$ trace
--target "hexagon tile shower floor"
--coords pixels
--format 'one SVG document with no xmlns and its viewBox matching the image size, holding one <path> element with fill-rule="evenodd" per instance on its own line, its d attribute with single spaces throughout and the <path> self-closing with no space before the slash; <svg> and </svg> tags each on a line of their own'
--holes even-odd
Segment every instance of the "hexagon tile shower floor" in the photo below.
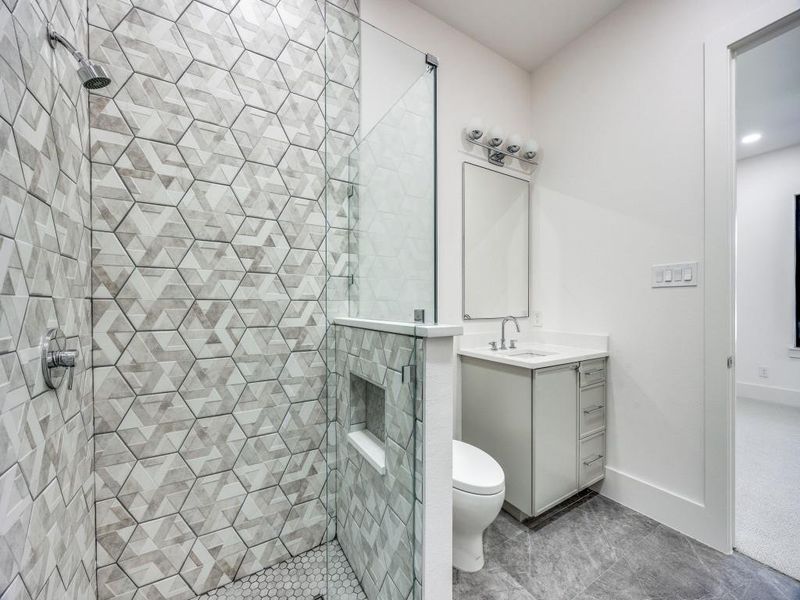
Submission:
<svg viewBox="0 0 800 600">
<path fill-rule="evenodd" d="M 255 600 L 260 599 L 295 600 L 309 600 L 313 598 L 323 597 L 327 600 L 367 600 L 363 591 L 337 540 L 330 543 L 329 578 L 331 589 L 325 590 L 325 544 L 262 571 L 233 582 L 199 597 L 198 600 Z"/>
</svg>

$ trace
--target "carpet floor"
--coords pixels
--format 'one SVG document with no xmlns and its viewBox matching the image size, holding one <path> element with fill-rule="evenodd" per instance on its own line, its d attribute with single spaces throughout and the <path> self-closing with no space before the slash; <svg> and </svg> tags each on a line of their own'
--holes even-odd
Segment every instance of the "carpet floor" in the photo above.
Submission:
<svg viewBox="0 0 800 600">
<path fill-rule="evenodd" d="M 735 545 L 738 551 L 795 578 L 800 580 L 800 408 L 791 407 L 739 397 L 737 401 L 736 424 L 736 512 Z"/>
</svg>

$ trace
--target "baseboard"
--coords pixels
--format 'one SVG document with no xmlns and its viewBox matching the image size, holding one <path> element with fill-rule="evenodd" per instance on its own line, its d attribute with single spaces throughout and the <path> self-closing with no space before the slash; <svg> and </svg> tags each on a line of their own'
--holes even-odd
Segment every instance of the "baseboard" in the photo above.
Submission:
<svg viewBox="0 0 800 600">
<path fill-rule="evenodd" d="M 703 504 L 670 491 L 631 475 L 617 470 L 612 467 L 606 467 L 606 477 L 592 488 L 604 496 L 655 520 L 690 537 L 724 552 L 730 552 L 731 548 L 721 548 L 709 530 L 706 508 Z"/>
<path fill-rule="evenodd" d="M 740 382 L 736 384 L 736 393 L 737 397 L 741 397 L 795 407 L 800 407 L 800 391 L 784 388 Z"/>
</svg>

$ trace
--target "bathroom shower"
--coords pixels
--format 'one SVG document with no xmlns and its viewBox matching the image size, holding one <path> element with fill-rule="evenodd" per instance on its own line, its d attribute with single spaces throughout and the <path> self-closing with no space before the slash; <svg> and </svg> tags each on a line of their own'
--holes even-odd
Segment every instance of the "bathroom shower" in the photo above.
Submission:
<svg viewBox="0 0 800 600">
<path fill-rule="evenodd" d="M 80 52 L 62 35 L 56 31 L 49 23 L 47 27 L 48 39 L 51 48 L 55 49 L 58 43 L 62 44 L 71 53 L 78 63 L 78 74 L 81 80 L 83 87 L 89 90 L 94 90 L 104 88 L 110 84 L 111 80 L 103 67 L 94 63 L 88 59 Z"/>
<path fill-rule="evenodd" d="M 423 493 L 416 433 L 422 422 L 422 374 L 410 377 L 424 347 L 414 336 L 413 309 L 435 316 L 433 263 L 434 72 L 422 54 L 331 3 L 302 0 L 138 3 L 118 12 L 112 0 L 61 3 L 47 11 L 35 0 L 15 0 L 13 11 L 0 1 L 0 249 L 0 596 L 4 598 L 235 600 L 276 597 L 286 600 L 371 600 L 418 597 Z M 381 195 L 383 170 L 368 161 L 395 135 L 398 122 L 410 122 L 389 175 L 398 185 Z M 362 127 L 358 89 L 377 91 L 402 60 L 405 77 L 371 109 L 369 127 Z M 347 439 L 367 423 L 367 409 L 385 464 L 375 468 Z M 363 320 L 389 314 L 409 322 L 404 335 L 336 323 L 357 313 Z M 373 72 L 362 75 L 361 51 L 383 57 Z M 377 245 L 389 227 L 404 241 L 386 248 Z M 389 276 L 376 260 L 393 263 Z"/>
</svg>

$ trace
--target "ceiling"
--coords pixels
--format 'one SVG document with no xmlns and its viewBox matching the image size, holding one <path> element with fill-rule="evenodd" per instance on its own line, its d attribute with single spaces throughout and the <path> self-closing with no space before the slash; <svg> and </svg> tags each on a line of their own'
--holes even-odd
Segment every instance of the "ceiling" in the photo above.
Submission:
<svg viewBox="0 0 800 600">
<path fill-rule="evenodd" d="M 528 71 L 532 71 L 549 57 L 621 4 L 625 0 L 497 0 L 493 2 L 485 0 L 410 0 L 417 5 Z"/>
<path fill-rule="evenodd" d="M 736 102 L 737 158 L 745 158 L 800 143 L 800 26 L 795 28 L 740 54 L 736 60 Z M 744 135 L 757 132 L 762 134 L 761 141 L 748 145 L 742 144 L 741 139 Z"/>
</svg>

